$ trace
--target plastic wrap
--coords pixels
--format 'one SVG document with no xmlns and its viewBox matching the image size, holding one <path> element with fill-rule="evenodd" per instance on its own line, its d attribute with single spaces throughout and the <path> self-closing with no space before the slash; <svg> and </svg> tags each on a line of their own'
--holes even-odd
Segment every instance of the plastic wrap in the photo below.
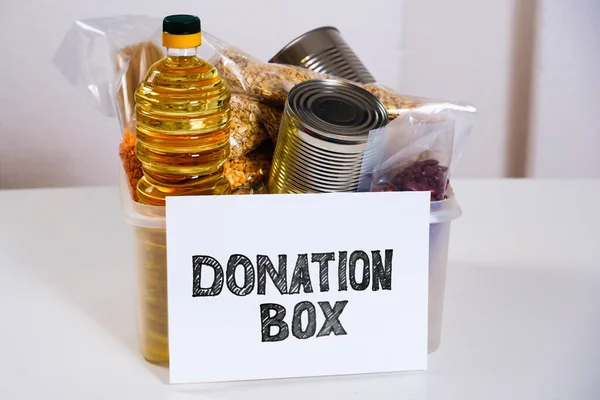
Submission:
<svg viewBox="0 0 600 400">
<path fill-rule="evenodd" d="M 449 180 L 450 169 L 455 163 L 462 151 L 462 143 L 455 140 L 455 125 L 457 121 L 464 123 L 473 116 L 466 109 L 458 116 L 443 111 L 433 114 L 416 109 L 401 114 L 385 127 L 370 133 L 366 152 L 371 155 L 363 161 L 358 191 L 431 191 L 431 201 L 439 201 L 444 199 Z"/>
<path fill-rule="evenodd" d="M 53 63 L 69 82 L 86 91 L 97 109 L 106 116 L 118 116 L 123 133 L 127 128 L 132 117 L 133 93 L 143 78 L 150 65 L 165 55 L 156 31 L 160 27 L 161 19 L 144 16 L 127 15 L 118 17 L 86 19 L 75 22 L 65 36 L 53 59 Z"/>
<path fill-rule="evenodd" d="M 281 118 L 281 113 L 276 109 L 265 105 L 239 94 L 233 94 L 231 98 L 231 140 L 230 138 L 231 149 L 230 158 L 235 159 L 241 157 L 258 148 L 266 139 L 276 137 L 278 131 Z"/>
<path fill-rule="evenodd" d="M 231 159 L 226 162 L 224 166 L 224 174 L 228 179 L 233 191 L 248 187 L 257 187 L 263 184 L 269 173 L 273 156 L 274 147 L 268 141 L 254 151 L 248 154 L 235 159 Z"/>
<path fill-rule="evenodd" d="M 237 48 L 226 43 L 211 35 L 205 33 L 205 38 L 216 53 L 210 61 L 219 71 L 223 79 L 225 79 L 233 93 L 242 93 L 249 97 L 261 102 L 274 105 L 282 108 L 286 100 L 288 91 L 296 84 L 313 79 L 323 79 L 324 75 L 299 67 L 276 64 L 268 64 L 261 61 Z"/>
</svg>

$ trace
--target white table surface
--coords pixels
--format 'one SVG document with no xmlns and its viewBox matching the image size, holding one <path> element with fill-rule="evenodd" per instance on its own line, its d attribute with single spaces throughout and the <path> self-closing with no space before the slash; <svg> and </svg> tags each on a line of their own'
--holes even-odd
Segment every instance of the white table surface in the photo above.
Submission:
<svg viewBox="0 0 600 400">
<path fill-rule="evenodd" d="M 428 372 L 415 373 L 194 385 L 168 385 L 168 370 L 147 364 L 137 350 L 134 315 L 133 230 L 123 222 L 117 188 L 91 188 L 0 191 L 0 394 L 0 399 L 221 399 L 415 399 L 484 399 L 489 400 L 600 399 L 600 181 L 495 181 L 454 181 L 453 186 L 465 214 L 453 224 L 441 349 L 430 356 Z"/>
</svg>

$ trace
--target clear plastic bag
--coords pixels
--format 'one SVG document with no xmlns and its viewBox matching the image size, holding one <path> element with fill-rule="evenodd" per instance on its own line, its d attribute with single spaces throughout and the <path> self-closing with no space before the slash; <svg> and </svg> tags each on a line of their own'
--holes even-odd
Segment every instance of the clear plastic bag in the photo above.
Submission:
<svg viewBox="0 0 600 400">
<path fill-rule="evenodd" d="M 434 101 L 406 95 L 402 95 L 387 86 L 376 83 L 374 84 L 369 84 L 362 86 L 368 91 L 376 96 L 384 105 L 388 111 L 388 112 L 391 121 L 407 110 L 415 109 L 429 102 L 433 102 Z"/>
<path fill-rule="evenodd" d="M 263 184 L 269 173 L 273 156 L 274 148 L 271 143 L 265 142 L 259 148 L 252 152 L 238 158 L 228 160 L 224 166 L 224 174 L 229 181 L 233 191 L 238 191 L 245 188 L 256 188 Z"/>
<path fill-rule="evenodd" d="M 106 116 L 118 116 L 121 126 L 121 133 L 125 132 L 132 118 L 133 112 L 133 93 L 143 78 L 152 63 L 163 57 L 164 50 L 160 43 L 157 29 L 161 26 L 161 20 L 154 17 L 131 15 L 116 17 L 98 18 L 76 21 L 66 34 L 53 59 L 53 63 L 69 82 L 87 92 L 98 110 Z"/>
<path fill-rule="evenodd" d="M 362 166 L 358 189 L 359 192 L 380 191 L 431 191 L 431 201 L 439 201 L 444 199 L 449 182 L 450 172 L 463 151 L 466 138 L 457 136 L 456 124 L 463 126 L 461 133 L 468 135 L 474 114 L 474 109 L 467 107 L 458 111 L 451 108 L 438 108 L 435 113 L 430 110 L 418 108 L 398 114 L 396 118 L 385 127 L 371 132 L 368 141 Z"/>
<path fill-rule="evenodd" d="M 261 111 L 259 118 L 260 123 L 261 123 L 265 130 L 275 144 L 278 134 L 283 114 L 283 109 L 273 105 L 258 103 Z"/>
<path fill-rule="evenodd" d="M 277 64 L 269 64 L 261 61 L 239 49 L 228 44 L 209 34 L 205 34 L 206 40 L 216 53 L 210 61 L 219 71 L 221 76 L 228 84 L 233 93 L 242 93 L 249 97 L 258 101 L 282 107 L 286 101 L 288 90 L 296 84 L 313 79 L 322 79 L 324 75 L 299 67 Z"/>
<path fill-rule="evenodd" d="M 476 110 L 474 106 L 460 102 L 456 102 L 425 98 L 401 94 L 381 84 L 370 84 L 363 87 L 376 96 L 385 106 L 388 111 L 390 121 L 394 121 L 397 117 L 405 117 L 414 124 L 430 122 L 429 123 L 444 121 L 447 123 L 452 122 L 454 139 L 450 145 L 453 163 L 449 166 L 451 170 L 461 157 L 470 136 L 473 126 L 475 122 Z M 407 124 L 406 119 L 403 124 Z"/>
<path fill-rule="evenodd" d="M 281 117 L 281 113 L 273 106 L 262 104 L 243 95 L 233 94 L 231 98 L 231 136 L 230 140 L 231 148 L 230 158 L 235 159 L 241 157 L 258 148 L 267 139 L 276 137 Z"/>
</svg>

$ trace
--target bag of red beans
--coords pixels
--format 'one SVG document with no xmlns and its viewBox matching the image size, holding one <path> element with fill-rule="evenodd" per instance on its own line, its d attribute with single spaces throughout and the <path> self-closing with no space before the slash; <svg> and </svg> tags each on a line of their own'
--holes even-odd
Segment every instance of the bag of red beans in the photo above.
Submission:
<svg viewBox="0 0 600 400">
<path fill-rule="evenodd" d="M 410 110 L 400 116 L 386 126 L 370 133 L 361 172 L 358 191 L 365 192 L 396 191 L 431 191 L 431 201 L 445 200 L 453 158 L 459 156 L 465 141 L 464 138 L 456 138 L 456 114 L 432 113 L 426 110 Z M 461 134 L 464 131 L 465 127 L 461 127 Z M 469 126 L 466 133 L 471 132 Z"/>
</svg>

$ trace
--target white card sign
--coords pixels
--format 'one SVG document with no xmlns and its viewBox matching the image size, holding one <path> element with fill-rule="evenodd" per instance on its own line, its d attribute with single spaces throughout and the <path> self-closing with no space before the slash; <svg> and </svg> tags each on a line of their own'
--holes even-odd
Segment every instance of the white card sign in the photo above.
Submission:
<svg viewBox="0 0 600 400">
<path fill-rule="evenodd" d="M 421 370 L 426 369 L 427 351 L 427 308 L 429 236 L 429 192 L 390 193 L 352 193 L 334 194 L 172 197 L 167 199 L 168 296 L 170 365 L 170 383 L 187 383 Z"/>
</svg>

